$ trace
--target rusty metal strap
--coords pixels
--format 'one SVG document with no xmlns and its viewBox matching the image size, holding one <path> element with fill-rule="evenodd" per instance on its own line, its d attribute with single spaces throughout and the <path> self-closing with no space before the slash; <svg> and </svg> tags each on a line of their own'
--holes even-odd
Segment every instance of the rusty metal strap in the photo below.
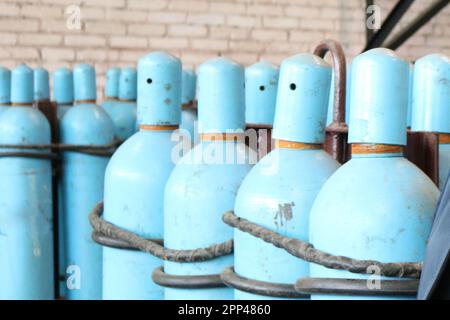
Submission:
<svg viewBox="0 0 450 320">
<path fill-rule="evenodd" d="M 50 160 L 57 160 L 59 159 L 59 155 L 55 153 L 46 152 L 44 153 L 22 152 L 18 151 L 20 152 L 0 152 L 0 158 L 14 157 L 27 158 L 37 159 Z"/>
<path fill-rule="evenodd" d="M 359 260 L 346 257 L 333 255 L 314 248 L 311 244 L 294 238 L 283 236 L 275 232 L 244 219 L 236 216 L 231 210 L 223 215 L 223 221 L 230 226 L 244 232 L 252 235 L 262 240 L 286 251 L 290 254 L 303 260 L 323 266 L 330 269 L 343 270 L 359 274 L 369 274 L 368 268 L 375 266 L 379 268 L 382 276 L 390 277 L 409 278 L 420 278 L 422 264 L 414 262 L 383 263 L 371 260 Z"/>
<path fill-rule="evenodd" d="M 364 296 L 379 296 L 390 297 L 394 296 L 399 297 L 416 297 L 419 283 L 419 280 L 380 280 L 379 285 L 372 288 L 368 286 L 368 281 L 363 279 L 346 279 L 324 278 L 300 278 L 295 285 L 295 291 L 306 294 L 333 295 Z"/>
<path fill-rule="evenodd" d="M 247 278 L 239 275 L 234 271 L 234 267 L 229 267 L 224 270 L 220 277 L 225 284 L 229 287 L 252 294 L 265 296 L 270 297 L 284 298 L 293 299 L 308 299 L 310 295 L 300 293 L 296 291 L 294 285 L 290 284 L 286 284 L 266 282 Z"/>
<path fill-rule="evenodd" d="M 89 220 L 95 234 L 114 239 L 119 240 L 123 243 L 127 243 L 130 247 L 150 254 L 163 260 L 184 263 L 189 263 L 207 261 L 231 254 L 233 251 L 233 241 L 231 240 L 218 244 L 212 245 L 208 247 L 190 250 L 175 250 L 166 248 L 161 244 L 153 240 L 144 238 L 132 232 L 123 229 L 108 222 L 101 218 L 103 210 L 103 202 L 99 202 L 93 209 L 89 216 Z"/>
<path fill-rule="evenodd" d="M 164 272 L 164 268 L 162 266 L 155 269 L 152 273 L 152 280 L 157 284 L 163 287 L 171 288 L 184 289 L 204 289 L 221 288 L 226 286 L 221 279 L 221 275 L 216 274 L 210 275 L 171 275 Z"/>
<path fill-rule="evenodd" d="M 111 156 L 122 141 L 116 140 L 111 143 L 102 145 L 86 145 L 64 144 L 60 143 L 40 144 L 28 144 L 24 145 L 18 144 L 0 144 L 0 149 L 6 149 L 29 150 L 52 150 L 57 152 L 61 152 L 65 151 L 70 152 L 74 152 L 100 156 Z M 19 152 L 13 152 L 18 154 L 17 156 L 29 157 L 33 157 L 31 153 L 23 152 L 21 156 Z M 5 152 L 5 154 L 9 154 L 11 152 Z"/>
</svg>

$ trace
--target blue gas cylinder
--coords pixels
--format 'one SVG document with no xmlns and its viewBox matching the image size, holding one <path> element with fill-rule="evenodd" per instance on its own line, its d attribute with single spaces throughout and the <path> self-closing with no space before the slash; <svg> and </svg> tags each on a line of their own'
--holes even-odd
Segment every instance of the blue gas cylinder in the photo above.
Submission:
<svg viewBox="0 0 450 320">
<path fill-rule="evenodd" d="M 53 98 L 57 105 L 57 114 L 58 120 L 61 120 L 63 116 L 69 108 L 73 106 L 73 74 L 71 70 L 65 67 L 61 67 L 54 71 L 53 76 Z"/>
<path fill-rule="evenodd" d="M 267 155 L 273 148 L 272 141 L 272 132 L 277 94 L 279 71 L 278 67 L 266 61 L 262 61 L 254 64 L 246 68 L 245 73 L 245 113 L 247 142 L 250 147 L 258 153 L 258 160 Z"/>
<path fill-rule="evenodd" d="M 439 195 L 439 191 L 430 179 L 414 165 L 403 157 L 403 147 L 406 143 L 406 123 L 408 96 L 409 63 L 398 57 L 393 51 L 386 49 L 373 49 L 360 55 L 352 61 L 352 86 L 350 94 L 349 142 L 352 146 L 352 159 L 335 172 L 325 184 L 315 200 L 310 217 L 310 242 L 318 249 L 339 256 L 345 256 L 357 259 L 374 260 L 385 262 L 419 262 L 423 260 L 434 211 Z M 330 269 L 314 264 L 310 264 L 311 277 L 324 278 L 370 279 L 367 275 L 356 274 Z M 363 299 L 369 297 L 359 296 L 339 296 L 313 295 L 311 299 Z M 372 280 L 378 275 L 375 266 L 370 276 Z M 382 299 L 388 297 L 376 296 L 369 299 Z M 378 286 L 369 286 L 376 291 Z"/>
<path fill-rule="evenodd" d="M 49 75 L 47 70 L 41 67 L 37 67 L 39 68 L 34 69 L 33 74 L 34 72 L 34 89 L 33 93 L 34 97 L 34 101 L 48 101 L 50 97 L 49 79 Z"/>
<path fill-rule="evenodd" d="M 58 122 L 60 123 L 63 116 L 73 105 L 73 75 L 70 69 L 63 67 L 54 71 L 53 76 L 53 98 L 57 105 L 57 114 Z M 62 185 L 61 177 L 59 177 L 58 186 L 58 261 L 59 279 L 60 283 L 59 290 L 60 296 L 64 297 L 66 292 L 66 263 L 65 244 L 64 223 L 65 217 L 63 210 Z"/>
<path fill-rule="evenodd" d="M 115 138 L 123 142 L 136 132 L 136 117 L 137 73 L 134 68 L 127 67 L 122 69 L 118 75 L 118 99 L 111 96 L 114 94 L 112 85 L 116 80 L 116 76 L 115 69 L 110 69 L 108 73 L 107 79 L 106 94 L 108 94 L 107 99 L 102 105 L 102 106 L 111 118 L 115 127 Z"/>
<path fill-rule="evenodd" d="M 11 74 L 10 70 L 4 67 L 0 67 L 0 114 L 10 106 L 11 101 L 10 97 L 11 85 Z"/>
<path fill-rule="evenodd" d="M 224 212 L 234 208 L 235 196 L 242 181 L 256 161 L 256 154 L 244 145 L 242 136 L 245 123 L 244 67 L 222 56 L 208 61 L 201 65 L 198 70 L 198 102 L 200 143 L 181 159 L 173 171 L 167 183 L 164 195 L 164 236 L 165 246 L 171 249 L 184 250 L 202 248 L 229 240 L 233 237 L 233 231 L 222 222 L 221 217 Z M 219 274 L 234 262 L 231 255 L 209 261 L 194 263 L 182 263 L 166 261 L 163 266 L 166 273 L 172 275 L 204 275 Z M 165 299 L 233 299 L 233 290 L 226 288 L 192 289 L 194 290 L 165 288 Z"/>
<path fill-rule="evenodd" d="M 52 175 L 51 162 L 47 159 L 43 159 L 19 157 L 0 157 L 0 235 L 0 299 L 53 299 L 54 297 L 52 200 Z M 32 107 L 33 95 L 33 71 L 25 65 L 20 65 L 12 71 L 11 86 L 11 101 L 15 106 L 4 111 L 0 117 L 0 144 L 49 144 L 51 140 L 50 126 L 44 115 L 38 110 Z M 19 149 L 9 149 L 1 151 L 19 151 Z M 36 151 L 29 152 L 43 153 L 48 151 Z"/>
<path fill-rule="evenodd" d="M 350 92 L 351 88 L 351 70 L 352 66 L 350 62 L 348 65 L 347 63 L 346 74 L 346 89 L 347 95 L 346 93 L 345 114 L 345 122 L 348 124 L 350 112 L 350 98 L 348 93 Z M 326 121 L 328 127 L 333 121 L 333 117 L 335 98 L 334 100 L 335 87 L 334 72 L 333 70 L 332 74 L 329 100 L 327 117 Z"/>
<path fill-rule="evenodd" d="M 254 64 L 245 69 L 245 103 L 246 107 L 245 112 L 245 119 L 247 126 L 251 126 L 255 125 L 259 126 L 263 125 L 271 127 L 273 125 L 277 93 L 279 72 L 278 67 L 266 61 L 262 61 Z"/>
<path fill-rule="evenodd" d="M 153 52 L 141 58 L 138 65 L 138 110 L 141 119 L 140 130 L 122 144 L 111 159 L 106 172 L 105 181 L 104 217 L 107 221 L 147 238 L 158 239 L 163 238 L 163 200 L 165 184 L 175 164 L 172 158 L 172 151 L 176 144 L 171 138 L 180 121 L 181 103 L 181 61 L 165 52 Z M 161 265 L 161 260 L 146 253 L 141 252 L 104 247 L 103 252 L 103 299 L 163 299 L 163 289 L 155 284 L 151 278 L 151 271 Z"/>
<path fill-rule="evenodd" d="M 439 186 L 441 190 L 444 188 L 450 171 L 450 89 L 450 58 L 439 54 L 430 54 L 416 61 L 413 84 L 412 131 L 422 131 L 439 133 Z"/>
<path fill-rule="evenodd" d="M 273 136 L 275 140 L 275 149 L 256 164 L 244 180 L 240 188 L 236 199 L 235 212 L 237 216 L 244 218 L 286 236 L 309 241 L 309 213 L 314 200 L 321 187 L 332 173 L 338 168 L 339 164 L 322 149 L 331 78 L 331 68 L 322 58 L 309 54 L 299 54 L 282 61 Z M 272 245 L 239 230 L 235 230 L 234 239 L 235 272 L 241 276 L 258 281 L 292 284 L 300 277 L 309 276 L 309 264 Z M 265 297 L 235 290 L 235 299 L 261 299 Z"/>
<path fill-rule="evenodd" d="M 119 88 L 120 68 L 114 67 L 107 70 L 106 75 L 105 83 L 104 100 L 101 106 L 107 111 L 113 109 L 118 100 Z"/>
<path fill-rule="evenodd" d="M 72 152 L 63 152 L 62 171 L 62 188 L 63 210 L 65 217 L 66 253 L 67 299 L 101 299 L 102 275 L 102 247 L 94 242 L 91 238 L 92 230 L 88 220 L 88 216 L 93 207 L 103 198 L 104 176 L 109 157 Z M 63 116 L 60 127 L 61 142 L 66 144 L 83 145 L 99 145 L 112 144 L 114 137 L 114 127 L 110 118 L 103 109 L 95 105 L 96 95 L 95 70 L 92 66 L 85 64 L 80 64 L 74 67 L 74 92 L 75 102 L 73 107 Z"/>
<path fill-rule="evenodd" d="M 197 111 L 193 108 L 193 104 L 195 99 L 196 91 L 196 75 L 193 69 L 184 69 L 182 75 L 182 110 L 181 117 L 180 130 L 184 135 L 190 139 L 192 145 L 198 143 L 198 132 L 195 131 L 195 124 L 197 121 Z"/>
</svg>

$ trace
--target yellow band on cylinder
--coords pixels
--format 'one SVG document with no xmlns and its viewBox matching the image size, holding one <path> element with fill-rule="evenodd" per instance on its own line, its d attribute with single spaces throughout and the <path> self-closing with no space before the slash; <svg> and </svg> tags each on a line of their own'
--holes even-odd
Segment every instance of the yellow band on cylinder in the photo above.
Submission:
<svg viewBox="0 0 450 320">
<path fill-rule="evenodd" d="M 177 125 L 140 125 L 139 128 L 143 130 L 154 131 L 171 131 L 176 130 L 180 127 Z"/>
<path fill-rule="evenodd" d="M 34 104 L 32 103 L 22 103 L 14 102 L 16 103 L 12 103 L 9 105 L 14 106 L 31 106 Z"/>
<path fill-rule="evenodd" d="M 404 148 L 403 147 L 403 146 L 394 145 L 376 144 L 353 144 L 351 148 L 352 154 L 375 154 L 396 153 L 402 153 Z"/>
<path fill-rule="evenodd" d="M 439 144 L 450 144 L 450 134 L 439 134 Z"/>
<path fill-rule="evenodd" d="M 200 134 L 200 140 L 203 141 L 231 141 L 236 140 L 236 141 L 244 138 L 244 134 L 237 134 L 217 133 L 202 133 L 204 134 Z"/>
<path fill-rule="evenodd" d="M 275 148 L 293 149 L 300 150 L 317 150 L 322 148 L 322 144 L 313 144 L 297 142 L 284 140 L 275 140 Z"/>
<path fill-rule="evenodd" d="M 89 103 L 95 104 L 96 102 L 96 100 L 75 100 L 74 103 L 74 105 L 83 104 L 91 104 Z"/>
</svg>

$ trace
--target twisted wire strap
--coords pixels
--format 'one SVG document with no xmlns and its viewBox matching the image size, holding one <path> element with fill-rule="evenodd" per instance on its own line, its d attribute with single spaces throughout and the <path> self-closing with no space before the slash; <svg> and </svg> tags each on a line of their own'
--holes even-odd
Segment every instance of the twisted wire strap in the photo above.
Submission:
<svg viewBox="0 0 450 320">
<path fill-rule="evenodd" d="M 93 209 L 89 216 L 90 223 L 94 230 L 94 235 L 110 238 L 124 242 L 130 247 L 150 254 L 163 260 L 168 261 L 186 263 L 200 262 L 210 260 L 231 254 L 233 251 L 233 239 L 219 244 L 215 244 L 208 247 L 190 250 L 175 250 L 166 248 L 158 241 L 144 238 L 132 232 L 123 229 L 101 218 L 103 210 L 103 202 L 99 202 Z"/>
<path fill-rule="evenodd" d="M 249 234 L 286 251 L 290 254 L 303 260 L 323 266 L 330 269 L 344 270 L 352 273 L 363 274 L 370 274 L 367 268 L 375 266 L 379 268 L 381 276 L 396 278 L 412 278 L 416 279 L 420 278 L 422 267 L 422 263 L 412 262 L 384 263 L 372 260 L 362 260 L 354 259 L 342 256 L 336 256 L 314 248 L 311 244 L 297 239 L 284 236 L 242 218 L 236 216 L 232 210 L 223 214 L 223 221 L 228 225 L 241 231 Z"/>
</svg>

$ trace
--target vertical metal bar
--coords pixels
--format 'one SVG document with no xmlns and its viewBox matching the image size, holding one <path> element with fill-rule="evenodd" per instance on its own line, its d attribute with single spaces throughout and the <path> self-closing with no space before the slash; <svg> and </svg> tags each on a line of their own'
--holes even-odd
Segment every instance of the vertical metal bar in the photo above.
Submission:
<svg viewBox="0 0 450 320">
<path fill-rule="evenodd" d="M 365 24 L 366 28 L 366 42 L 369 43 L 370 39 L 373 37 L 374 33 L 373 29 L 370 29 L 367 24 L 368 21 L 370 17 L 370 15 L 368 11 L 368 8 L 374 5 L 374 0 L 366 0 L 365 14 L 366 14 Z"/>
<path fill-rule="evenodd" d="M 415 0 L 400 0 L 392 10 L 388 16 L 383 23 L 380 30 L 374 34 L 367 44 L 364 50 L 365 51 L 381 46 L 391 33 L 402 17 L 413 3 Z"/>
<path fill-rule="evenodd" d="M 432 4 L 420 15 L 415 19 L 407 26 L 402 30 L 385 45 L 385 47 L 394 50 L 398 48 L 413 35 L 423 26 L 430 20 L 450 3 L 450 0 L 438 0 Z"/>
</svg>

